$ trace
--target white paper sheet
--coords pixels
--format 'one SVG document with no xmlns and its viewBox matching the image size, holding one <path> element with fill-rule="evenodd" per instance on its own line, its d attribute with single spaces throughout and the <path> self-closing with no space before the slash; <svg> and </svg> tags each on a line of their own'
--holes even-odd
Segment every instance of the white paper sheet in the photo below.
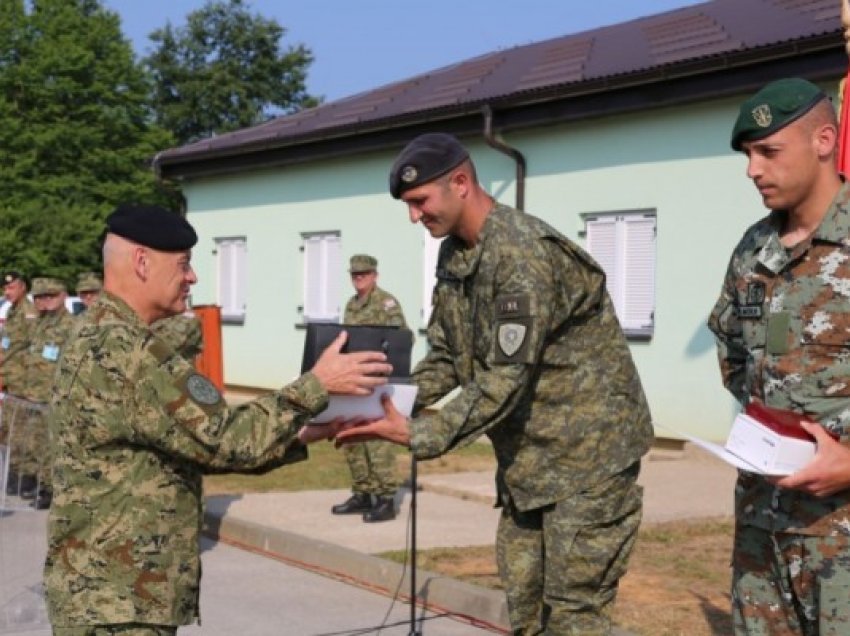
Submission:
<svg viewBox="0 0 850 636">
<path fill-rule="evenodd" d="M 313 419 L 311 423 L 320 424 L 329 422 L 338 417 L 349 419 L 360 417 L 367 419 L 376 419 L 384 416 L 384 412 L 381 402 L 381 396 L 387 394 L 391 396 L 395 408 L 406 417 L 410 417 L 418 388 L 411 384 L 389 384 L 376 388 L 370 396 L 331 396 L 328 408 Z"/>
</svg>

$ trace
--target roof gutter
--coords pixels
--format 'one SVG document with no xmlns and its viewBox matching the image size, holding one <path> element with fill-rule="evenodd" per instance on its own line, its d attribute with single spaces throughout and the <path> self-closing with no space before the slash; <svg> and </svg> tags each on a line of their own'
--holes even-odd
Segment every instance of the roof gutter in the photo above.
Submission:
<svg viewBox="0 0 850 636">
<path fill-rule="evenodd" d="M 493 114 L 492 109 L 489 104 L 482 105 L 482 112 L 484 116 L 484 139 L 489 146 L 506 155 L 514 159 L 516 166 L 516 209 L 524 212 L 526 166 L 526 162 L 525 158 L 521 152 L 514 148 L 497 139 L 493 132 Z"/>
</svg>

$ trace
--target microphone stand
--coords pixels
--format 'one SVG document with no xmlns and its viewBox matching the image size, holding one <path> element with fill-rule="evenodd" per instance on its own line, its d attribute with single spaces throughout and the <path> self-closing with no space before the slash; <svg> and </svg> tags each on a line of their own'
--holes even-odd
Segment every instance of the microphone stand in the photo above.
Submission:
<svg viewBox="0 0 850 636">
<path fill-rule="evenodd" d="M 416 619 L 416 603 L 417 597 L 416 574 L 416 559 L 417 511 L 417 492 L 418 488 L 417 479 L 417 460 L 411 453 L 411 502 L 410 506 L 411 522 L 411 553 L 410 562 L 411 566 L 410 577 L 410 627 L 409 636 L 422 636 L 421 632 L 417 630 Z"/>
</svg>

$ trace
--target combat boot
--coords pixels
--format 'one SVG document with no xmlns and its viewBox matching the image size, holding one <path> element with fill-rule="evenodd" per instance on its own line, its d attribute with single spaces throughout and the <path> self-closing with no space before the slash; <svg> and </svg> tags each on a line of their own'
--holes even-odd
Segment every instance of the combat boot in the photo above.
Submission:
<svg viewBox="0 0 850 636">
<path fill-rule="evenodd" d="M 338 515 L 347 514 L 364 513 L 372 510 L 371 496 L 367 493 L 361 493 L 355 492 L 346 501 L 341 504 L 332 506 L 332 513 Z"/>
<path fill-rule="evenodd" d="M 19 488 L 19 496 L 23 499 L 31 500 L 36 498 L 37 493 L 38 481 L 36 475 L 25 475 L 20 475 Z"/>
<path fill-rule="evenodd" d="M 31 505 L 37 510 L 42 510 L 49 509 L 52 502 L 52 489 L 41 488 L 43 489 L 39 489 L 38 493 Z"/>
<path fill-rule="evenodd" d="M 6 486 L 6 495 L 17 495 L 19 486 L 19 477 L 17 473 L 9 471 L 8 478 Z"/>
<path fill-rule="evenodd" d="M 378 496 L 374 507 L 363 515 L 363 521 L 369 523 L 386 521 L 395 519 L 396 515 L 394 501 L 394 497 L 390 496 L 386 497 L 382 496 Z"/>
</svg>

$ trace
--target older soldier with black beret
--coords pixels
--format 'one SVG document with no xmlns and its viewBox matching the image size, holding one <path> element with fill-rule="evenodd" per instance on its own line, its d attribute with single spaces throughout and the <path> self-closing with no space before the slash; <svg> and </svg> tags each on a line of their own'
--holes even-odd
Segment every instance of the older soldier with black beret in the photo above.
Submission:
<svg viewBox="0 0 850 636">
<path fill-rule="evenodd" d="M 412 374 L 418 391 L 413 420 L 406 420 L 385 400 L 386 418 L 339 433 L 340 443 L 378 437 L 408 446 L 419 460 L 437 457 L 486 433 L 492 441 L 498 463 L 497 486 L 502 512 L 497 538 L 498 567 L 506 588 L 511 624 L 515 634 L 609 634 L 611 608 L 638 530 L 642 507 L 642 491 L 636 483 L 641 458 L 653 440 L 650 414 L 634 364 L 607 292 L 603 270 L 588 254 L 541 220 L 496 202 L 479 184 L 468 152 L 453 136 L 436 133 L 415 138 L 399 155 L 390 171 L 390 194 L 406 204 L 411 221 L 423 223 L 433 237 L 446 237 L 439 252 L 433 314 L 428 329 L 429 352 Z M 459 394 L 435 414 L 422 411 L 459 386 Z"/>
<path fill-rule="evenodd" d="M 325 351 L 313 369 L 279 390 L 238 408 L 230 408 L 213 384 L 149 329 L 152 322 L 184 311 L 191 285 L 197 280 L 189 259 L 197 235 L 183 217 L 162 208 L 147 206 L 121 206 L 108 217 L 104 247 L 104 292 L 85 313 L 75 339 L 66 346 L 55 378 L 50 425 L 54 449 L 54 498 L 49 517 L 45 580 L 48 610 L 54 633 L 60 636 L 131 633 L 135 635 L 174 634 L 178 626 L 197 621 L 200 576 L 198 536 L 202 520 L 202 474 L 208 470 L 262 470 L 306 458 L 306 444 L 332 435 L 337 425 L 303 426 L 327 406 L 329 393 L 365 395 L 392 371 L 379 353 L 340 354 L 344 333 Z"/>
<path fill-rule="evenodd" d="M 743 406 L 752 400 L 809 416 L 803 426 L 817 442 L 816 457 L 798 473 L 777 480 L 741 470 L 735 490 L 736 529 L 733 553 L 732 602 L 735 634 L 850 634 L 850 414 L 850 257 L 850 188 L 836 170 L 838 123 L 829 98 L 816 85 L 799 78 L 773 81 L 743 103 L 732 131 L 731 147 L 747 156 L 747 171 L 770 213 L 749 228 L 733 251 L 722 289 L 708 324 L 716 336 L 723 384 Z"/>
</svg>

